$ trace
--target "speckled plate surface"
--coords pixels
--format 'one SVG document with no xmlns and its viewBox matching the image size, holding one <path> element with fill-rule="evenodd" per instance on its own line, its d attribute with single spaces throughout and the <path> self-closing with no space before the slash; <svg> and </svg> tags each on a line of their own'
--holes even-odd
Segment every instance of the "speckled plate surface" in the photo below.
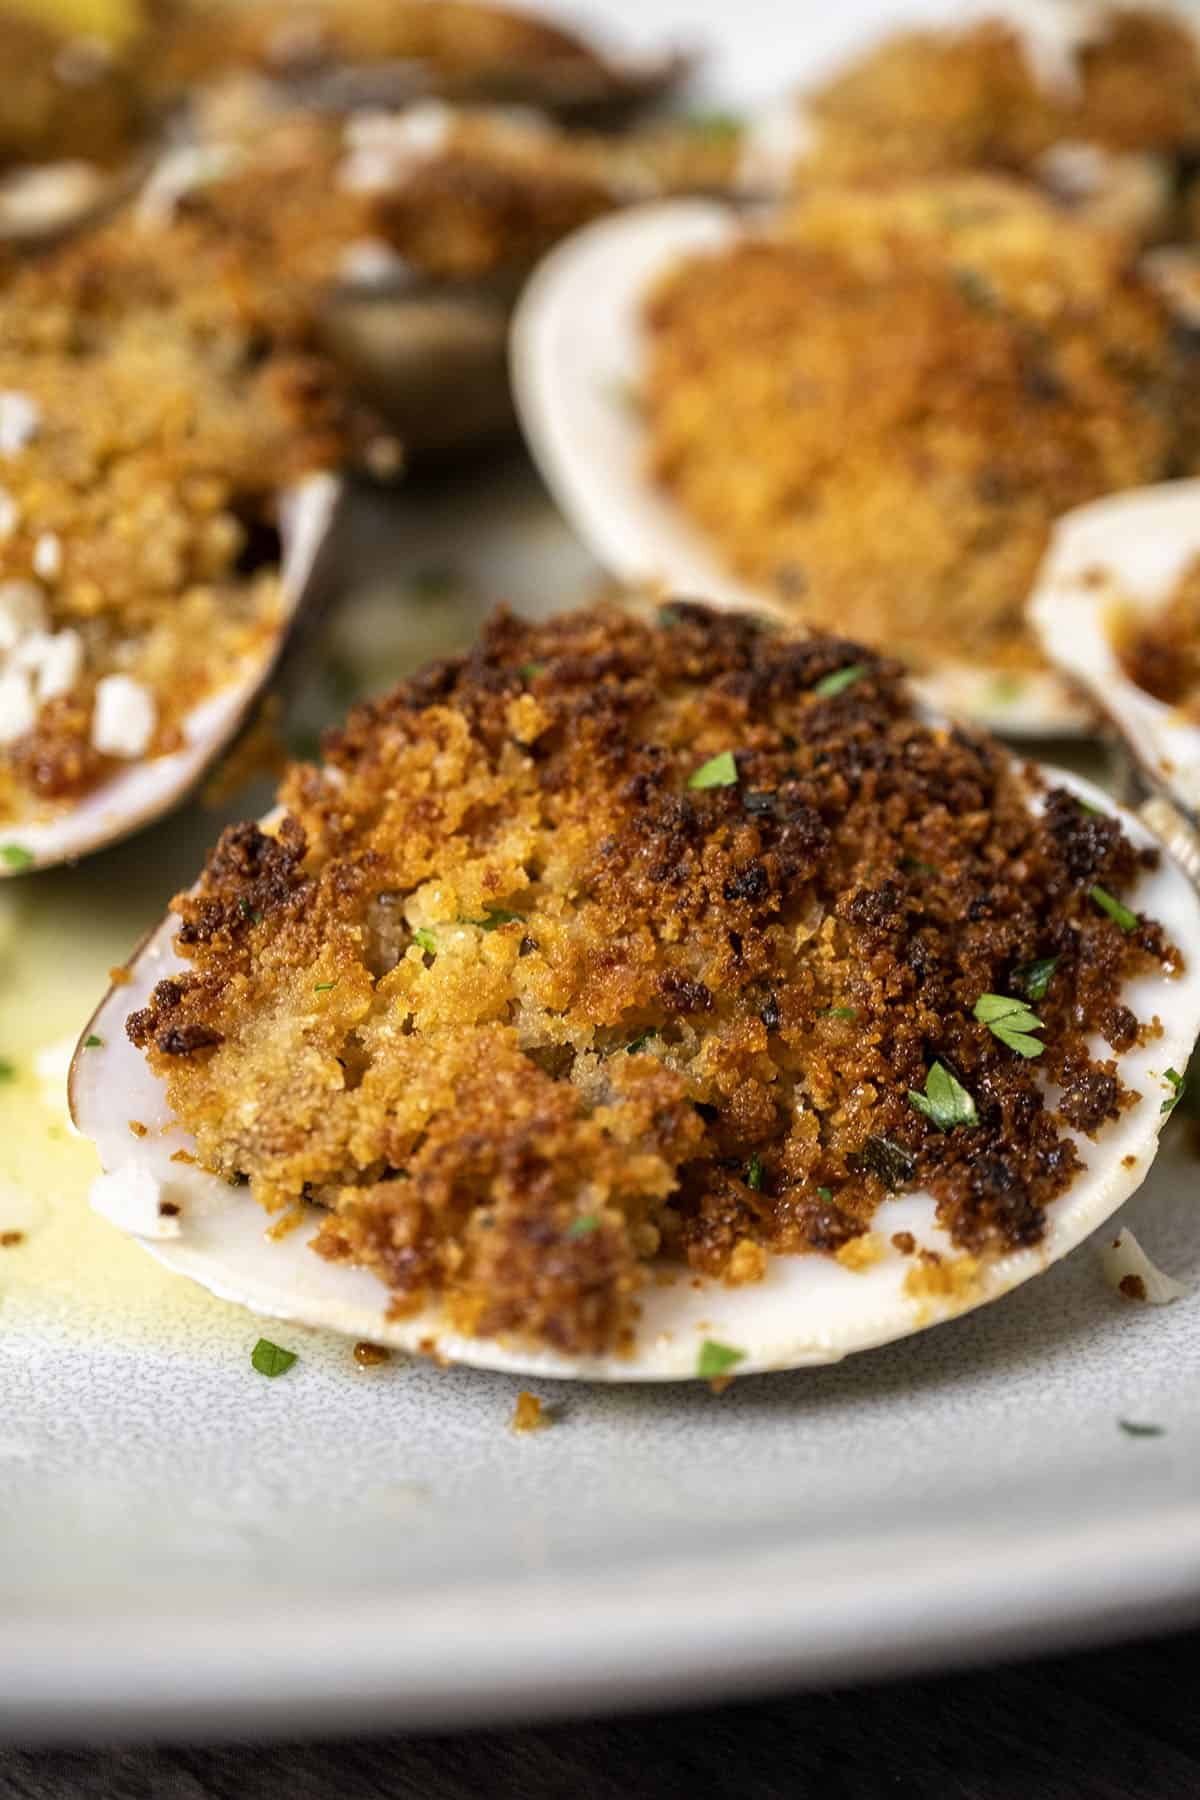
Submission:
<svg viewBox="0 0 1200 1800">
<path fill-rule="evenodd" d="M 1136 1307 L 1104 1285 L 1094 1240 L 996 1306 L 836 1366 L 740 1379 L 719 1399 L 706 1390 L 534 1382 L 553 1423 L 526 1437 L 508 1428 L 520 1379 L 405 1359 L 361 1369 L 345 1339 L 252 1318 L 164 1270 L 85 1206 L 94 1154 L 67 1129 L 64 1054 L 119 962 L 195 868 L 221 817 L 198 808 L 82 867 L 5 885 L 0 909 L 0 1229 L 22 1239 L 0 1250 L 0 1734 L 22 1741 L 49 1735 L 276 1732 L 452 1723 L 708 1697 L 793 1681 L 818 1684 L 1059 1644 L 1200 1617 L 1200 1211 L 1189 1121 L 1177 1116 L 1150 1179 L 1119 1216 L 1189 1291 L 1169 1308 Z M 363 669 L 373 689 L 472 633 L 490 601 L 506 594 L 539 611 L 586 595 L 597 573 L 519 468 L 472 480 L 467 533 L 460 500 L 413 493 L 351 534 L 358 598 L 333 624 L 328 662 L 301 702 L 300 729 L 340 710 Z M 778 82 L 778 11 L 770 0 L 713 14 L 712 36 L 737 32 L 743 88 L 767 94 Z M 886 7 L 812 8 L 813 53 L 826 54 Z M 288 1373 L 271 1382 L 252 1371 L 249 1352 L 262 1331 L 299 1354 Z M 663 0 L 627 11 L 648 42 L 683 15 Z M 266 793 L 239 795 L 238 813 L 263 811 Z M 1161 1427 L 1161 1436 L 1128 1435 L 1120 1421 Z M 370 579 L 388 545 L 392 580 Z"/>
</svg>

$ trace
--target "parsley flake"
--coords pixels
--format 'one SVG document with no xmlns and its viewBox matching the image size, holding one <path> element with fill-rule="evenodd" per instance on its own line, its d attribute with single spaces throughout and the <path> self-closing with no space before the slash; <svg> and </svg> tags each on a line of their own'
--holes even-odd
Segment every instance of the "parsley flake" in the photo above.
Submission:
<svg viewBox="0 0 1200 1800">
<path fill-rule="evenodd" d="M 1125 934 L 1129 934 L 1138 928 L 1138 916 L 1099 884 L 1093 884 L 1089 890 L 1089 896 L 1097 906 L 1111 918 Z"/>
<path fill-rule="evenodd" d="M 335 980 L 333 981 L 323 982 L 315 984 L 313 990 L 315 993 L 329 991 L 335 988 L 339 983 Z"/>
<path fill-rule="evenodd" d="M 731 1347 L 714 1340 L 706 1339 L 701 1345 L 697 1362 L 697 1375 L 704 1379 L 716 1379 L 725 1375 L 744 1359 L 746 1353 L 742 1350 Z"/>
<path fill-rule="evenodd" d="M 648 1030 L 625 1045 L 625 1054 L 634 1056 L 642 1051 L 653 1034 L 653 1030 Z"/>
<path fill-rule="evenodd" d="M 421 950 L 429 954 L 436 955 L 438 948 L 436 936 L 430 929 L 422 927 L 414 930 L 413 935 L 413 940 Z"/>
<path fill-rule="evenodd" d="M 975 1019 L 987 1026 L 998 1041 L 1024 1057 L 1031 1058 L 1042 1055 L 1045 1045 L 1032 1032 L 1043 1029 L 1042 1021 L 1020 1000 L 994 994 L 986 993 L 979 996 L 973 1010 Z"/>
<path fill-rule="evenodd" d="M 532 680 L 545 671 L 547 664 L 543 661 L 530 661 L 520 665 L 517 672 L 523 680 Z"/>
<path fill-rule="evenodd" d="M 848 689 L 868 673 L 867 664 L 856 663 L 830 673 L 817 682 L 812 689 L 813 694 L 822 698 L 836 697 Z"/>
<path fill-rule="evenodd" d="M 1183 1096 L 1185 1086 L 1186 1076 L 1182 1075 L 1173 1068 L 1168 1068 L 1163 1073 L 1163 1080 L 1170 1085 L 1170 1091 L 1160 1107 L 1161 1114 L 1169 1114 L 1175 1107 Z"/>
<path fill-rule="evenodd" d="M 0 1081 L 10 1081 L 15 1079 L 17 1075 L 17 1070 L 15 1065 L 7 1059 L 0 1058 Z"/>
<path fill-rule="evenodd" d="M 256 1372 L 273 1379 L 287 1372 L 298 1361 L 297 1353 L 284 1349 L 261 1337 L 255 1345 L 251 1354 L 252 1365 Z"/>
<path fill-rule="evenodd" d="M 710 113 L 690 114 L 683 120 L 687 130 L 708 140 L 719 143 L 736 141 L 744 129 L 744 122 L 738 115 L 718 111 Z"/>
<path fill-rule="evenodd" d="M 857 1160 L 890 1191 L 895 1191 L 914 1178 L 916 1170 L 916 1160 L 905 1147 L 882 1135 L 871 1135 L 864 1141 Z"/>
<path fill-rule="evenodd" d="M 84 1040 L 83 1047 L 86 1049 L 102 1047 L 103 1043 L 103 1039 L 95 1033 L 89 1033 Z"/>
<path fill-rule="evenodd" d="M 899 866 L 905 872 L 929 876 L 936 876 L 939 872 L 936 866 L 914 856 L 904 855 L 899 858 Z"/>
<path fill-rule="evenodd" d="M 830 1006 L 822 1010 L 821 1016 L 827 1016 L 840 1019 L 853 1020 L 857 1018 L 857 1013 L 855 1008 L 844 1006 Z"/>
<path fill-rule="evenodd" d="M 243 918 L 247 918 L 253 923 L 257 924 L 262 922 L 263 915 L 259 910 L 252 908 L 244 896 L 239 896 L 237 904 L 240 913 Z"/>
<path fill-rule="evenodd" d="M 496 909 L 487 911 L 482 918 L 466 919 L 461 922 L 473 925 L 487 932 L 493 931 L 501 926 L 517 921 L 522 915 L 514 912 Z"/>
<path fill-rule="evenodd" d="M 23 870 L 32 865 L 35 859 L 32 853 L 22 846 L 11 843 L 0 846 L 0 858 L 7 867 L 14 870 Z"/>
<path fill-rule="evenodd" d="M 928 1070 L 924 1093 L 909 1089 L 907 1094 L 911 1105 L 926 1117 L 940 1130 L 946 1132 L 958 1126 L 975 1127 L 980 1123 L 973 1098 L 952 1073 L 938 1060 Z"/>
<path fill-rule="evenodd" d="M 1014 969 L 1011 977 L 1013 985 L 1019 987 L 1031 1001 L 1039 1001 L 1044 997 L 1061 957 L 1056 955 L 1031 961 Z"/>
<path fill-rule="evenodd" d="M 831 1202 L 833 1197 L 832 1190 L 826 1186 L 818 1186 L 816 1192 L 821 1199 L 826 1202 Z"/>
<path fill-rule="evenodd" d="M 1155 1438 L 1165 1435 L 1165 1427 L 1154 1423 L 1143 1422 L 1120 1418 L 1118 1422 L 1119 1429 L 1127 1436 L 1137 1438 Z"/>
<path fill-rule="evenodd" d="M 763 1165 L 759 1155 L 756 1151 L 751 1157 L 746 1169 L 745 1180 L 747 1186 L 754 1191 L 761 1191 L 763 1182 Z"/>
<path fill-rule="evenodd" d="M 596 1214 L 580 1215 L 573 1219 L 567 1227 L 566 1235 L 568 1239 L 576 1240 L 586 1237 L 599 1228 L 600 1222 L 599 1218 Z"/>
<path fill-rule="evenodd" d="M 715 755 L 696 769 L 688 779 L 687 786 L 691 790 L 716 788 L 736 785 L 739 778 L 733 751 L 726 750 Z"/>
</svg>

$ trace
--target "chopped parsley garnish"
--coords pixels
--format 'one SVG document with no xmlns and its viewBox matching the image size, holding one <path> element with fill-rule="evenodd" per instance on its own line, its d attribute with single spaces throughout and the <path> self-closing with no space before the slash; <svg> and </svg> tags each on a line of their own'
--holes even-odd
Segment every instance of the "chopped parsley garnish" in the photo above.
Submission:
<svg viewBox="0 0 1200 1800">
<path fill-rule="evenodd" d="M 1031 1058 L 1041 1055 L 1045 1045 L 1031 1033 L 1043 1028 L 1041 1020 L 1020 1000 L 985 992 L 978 998 L 973 1009 L 975 1018 L 986 1026 L 1001 1043 L 1024 1057 Z"/>
<path fill-rule="evenodd" d="M 906 1148 L 881 1135 L 871 1135 L 864 1142 L 858 1156 L 860 1163 L 890 1190 L 894 1191 L 913 1179 L 916 1171 L 916 1160 Z"/>
<path fill-rule="evenodd" d="M 739 778 L 733 751 L 726 750 L 715 755 L 695 770 L 688 779 L 687 785 L 689 789 L 706 789 L 736 785 Z"/>
<path fill-rule="evenodd" d="M 577 1217 L 571 1221 L 567 1228 L 566 1235 L 568 1239 L 577 1240 L 589 1235 L 599 1228 L 600 1222 L 599 1217 L 593 1213 Z"/>
<path fill-rule="evenodd" d="M 237 904 L 241 917 L 250 919 L 253 924 L 261 923 L 263 915 L 259 910 L 251 908 L 248 902 L 244 896 L 239 896 Z"/>
<path fill-rule="evenodd" d="M 314 984 L 313 992 L 323 992 L 333 990 L 339 983 L 335 980 L 333 981 L 323 982 Z"/>
<path fill-rule="evenodd" d="M 653 1034 L 653 1030 L 647 1030 L 628 1044 L 625 1048 L 625 1053 L 629 1055 L 637 1054 L 642 1051 Z"/>
<path fill-rule="evenodd" d="M 282 1348 L 261 1337 L 255 1345 L 251 1354 L 252 1367 L 259 1373 L 273 1379 L 287 1372 L 297 1362 L 297 1353 Z"/>
<path fill-rule="evenodd" d="M 1029 1000 L 1038 1001 L 1044 997 L 1060 959 L 1057 954 L 1018 966 L 1012 973 L 1012 982 L 1025 993 Z"/>
<path fill-rule="evenodd" d="M 1138 928 L 1138 916 L 1099 884 L 1093 884 L 1089 890 L 1089 895 L 1093 902 L 1115 922 L 1124 933 L 1129 934 Z"/>
<path fill-rule="evenodd" d="M 10 1081 L 15 1079 L 17 1075 L 17 1070 L 15 1065 L 7 1059 L 0 1058 L 0 1081 Z"/>
<path fill-rule="evenodd" d="M 692 114 L 685 119 L 686 128 L 691 132 L 717 143 L 736 140 L 744 128 L 744 121 L 737 115 L 719 111 L 710 113 Z"/>
<path fill-rule="evenodd" d="M 697 1368 L 698 1376 L 705 1379 L 717 1379 L 729 1373 L 745 1356 L 746 1352 L 707 1338 L 702 1344 L 698 1355 Z"/>
<path fill-rule="evenodd" d="M 103 1039 L 95 1033 L 90 1033 L 84 1040 L 83 1047 L 86 1049 L 102 1047 L 103 1043 Z"/>
<path fill-rule="evenodd" d="M 827 674 L 813 686 L 812 692 L 817 696 L 823 698 L 834 697 L 842 693 L 860 680 L 868 672 L 867 665 L 859 662 Z"/>
<path fill-rule="evenodd" d="M 751 1157 L 746 1169 L 745 1180 L 748 1187 L 755 1191 L 761 1191 L 763 1182 L 763 1165 L 759 1155 L 756 1151 Z"/>
<path fill-rule="evenodd" d="M 461 577 L 453 568 L 442 566 L 431 566 L 413 573 L 408 584 L 412 593 L 417 597 L 424 600 L 444 599 L 457 591 L 463 586 Z"/>
<path fill-rule="evenodd" d="M 1102 817 L 1106 816 L 1104 809 L 1089 802 L 1078 795 L 1074 795 L 1075 802 L 1080 809 L 1093 816 Z"/>
<path fill-rule="evenodd" d="M 833 1197 L 832 1190 L 826 1186 L 818 1186 L 816 1192 L 821 1199 L 826 1202 L 831 1202 Z"/>
<path fill-rule="evenodd" d="M 1153 1438 L 1165 1435 L 1165 1427 L 1154 1423 L 1143 1422 L 1120 1418 L 1118 1422 L 1119 1428 L 1125 1435 L 1137 1438 Z"/>
<path fill-rule="evenodd" d="M 1170 1085 L 1171 1091 L 1161 1105 L 1160 1112 L 1164 1114 L 1170 1113 L 1175 1107 L 1183 1096 L 1186 1077 L 1178 1072 L 1173 1068 L 1167 1068 L 1163 1074 L 1163 1079 Z"/>
<path fill-rule="evenodd" d="M 984 311 L 993 311 L 997 304 L 997 295 L 990 282 L 976 270 L 968 267 L 960 267 L 953 270 L 953 278 L 958 289 L 964 300 L 970 305 Z"/>
<path fill-rule="evenodd" d="M 514 912 L 497 909 L 486 912 L 483 917 L 465 920 L 461 922 L 471 924 L 487 932 L 493 931 L 499 927 L 518 920 L 522 916 Z"/>
<path fill-rule="evenodd" d="M 843 1006 L 830 1006 L 822 1010 L 821 1016 L 826 1016 L 848 1020 L 853 1020 L 857 1018 L 856 1008 Z"/>
<path fill-rule="evenodd" d="M 975 1102 L 969 1093 L 949 1070 L 939 1061 L 935 1061 L 928 1071 L 923 1093 L 909 1089 L 908 1098 L 912 1106 L 926 1117 L 941 1131 L 949 1131 L 959 1126 L 976 1127 L 979 1123 Z"/>
<path fill-rule="evenodd" d="M 428 954 L 436 955 L 438 947 L 436 936 L 430 929 L 421 927 L 414 930 L 413 939 L 420 949 Z"/>
<path fill-rule="evenodd" d="M 523 680 L 531 680 L 546 670 L 547 664 L 543 661 L 530 661 L 520 665 L 517 672 Z"/>
<path fill-rule="evenodd" d="M 906 872 L 930 876 L 936 876 L 939 872 L 935 866 L 919 858 L 907 855 L 899 857 L 899 867 Z"/>
<path fill-rule="evenodd" d="M 29 867 L 35 860 L 33 854 L 24 847 L 11 843 L 0 846 L 0 858 L 7 867 L 14 870 L 22 870 Z"/>
</svg>

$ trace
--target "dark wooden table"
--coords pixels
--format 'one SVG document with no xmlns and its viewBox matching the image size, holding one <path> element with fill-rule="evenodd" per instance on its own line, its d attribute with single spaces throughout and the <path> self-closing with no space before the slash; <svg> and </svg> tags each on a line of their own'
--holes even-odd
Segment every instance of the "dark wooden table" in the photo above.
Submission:
<svg viewBox="0 0 1200 1800">
<path fill-rule="evenodd" d="M 730 1800 L 859 1800 L 907 1795 L 934 1800 L 1200 1800 L 1200 1631 L 1151 1643 L 881 1687 L 799 1695 L 694 1712 L 446 1736 L 210 1748 L 0 1749 L 0 1800 L 395 1800 L 664 1800 L 730 1796 Z"/>
</svg>

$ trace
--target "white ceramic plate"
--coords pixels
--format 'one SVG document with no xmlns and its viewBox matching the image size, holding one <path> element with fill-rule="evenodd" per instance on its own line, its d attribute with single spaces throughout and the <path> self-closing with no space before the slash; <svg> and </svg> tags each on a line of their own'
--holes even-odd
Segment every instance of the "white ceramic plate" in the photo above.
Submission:
<svg viewBox="0 0 1200 1800">
<path fill-rule="evenodd" d="M 85 1207 L 94 1155 L 67 1131 L 53 1051 L 83 1023 L 118 962 L 196 867 L 220 820 L 196 809 L 77 869 L 33 877 L 0 891 L 0 1053 L 17 1071 L 0 1085 L 0 1228 L 25 1231 L 21 1247 L 0 1250 L 0 1733 L 11 1738 L 416 1726 L 687 1700 L 790 1682 L 826 1683 L 1068 1643 L 1200 1617 L 1200 1207 L 1182 1119 L 1122 1219 L 1190 1290 L 1176 1305 L 1152 1311 L 1121 1300 L 1101 1280 L 1094 1241 L 994 1307 L 836 1366 L 742 1379 L 719 1399 L 703 1388 L 529 1383 L 557 1416 L 549 1430 L 519 1438 L 508 1427 L 520 1379 L 405 1360 L 360 1370 L 345 1340 L 251 1317 L 164 1270 Z M 387 561 L 408 592 L 401 606 L 375 581 L 333 629 L 337 666 L 365 664 L 376 688 L 447 641 L 467 641 L 489 599 L 505 593 L 543 611 L 586 595 L 598 574 L 520 471 L 473 484 L 466 534 L 461 500 L 418 498 L 361 521 L 355 540 L 359 576 Z M 688 27 L 737 37 L 743 89 L 767 93 L 781 58 L 776 0 L 753 0 Z M 803 16 L 823 56 L 886 9 L 849 4 Z M 276 1382 L 253 1372 L 249 1352 L 262 1332 L 300 1356 Z M 642 0 L 628 23 L 647 42 L 683 16 L 664 0 Z M 309 695 L 312 716 L 336 712 L 340 679 Z M 1119 1419 L 1163 1426 L 1161 1437 L 1128 1437 Z M 264 810 L 262 792 L 241 797 L 240 812 Z M 33 1062 L 44 1046 L 47 1099 Z"/>
</svg>

